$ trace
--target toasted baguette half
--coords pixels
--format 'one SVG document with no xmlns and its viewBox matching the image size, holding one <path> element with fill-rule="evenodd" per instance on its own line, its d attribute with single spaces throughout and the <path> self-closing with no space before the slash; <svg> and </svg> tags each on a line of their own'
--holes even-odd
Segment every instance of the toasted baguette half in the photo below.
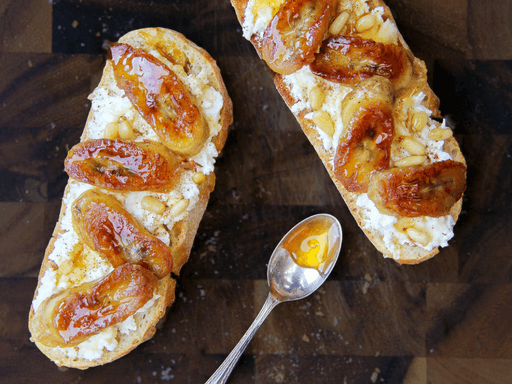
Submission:
<svg viewBox="0 0 512 384">
<path fill-rule="evenodd" d="M 61 291 L 104 276 L 112 270 L 112 266 L 96 252 L 81 243 L 71 224 L 71 204 L 82 192 L 90 188 L 95 188 L 116 197 L 137 221 L 171 248 L 173 259 L 172 273 L 178 274 L 189 257 L 196 233 L 215 185 L 214 164 L 225 143 L 229 127 L 232 122 L 232 105 L 216 62 L 207 52 L 175 31 L 159 28 L 148 28 L 130 32 L 119 39 L 119 43 L 142 49 L 160 60 L 179 77 L 207 122 L 209 135 L 200 152 L 187 160 L 195 164 L 194 169 L 184 171 L 179 181 L 172 191 L 164 193 L 112 191 L 92 186 L 70 178 L 65 190 L 59 218 L 43 259 L 38 282 L 29 316 L 29 328 L 32 334 L 31 339 L 44 354 L 59 366 L 83 369 L 108 363 L 125 355 L 155 334 L 157 324 L 175 298 L 175 281 L 170 274 L 158 280 L 157 287 L 152 298 L 132 316 L 120 323 L 112 325 L 77 346 L 71 347 L 49 347 L 41 342 L 36 336 L 39 324 L 35 323 L 35 312 L 44 300 Z M 104 137 L 106 125 L 124 115 L 131 123 L 134 134 L 132 140 L 136 142 L 145 140 L 160 141 L 157 136 L 116 84 L 111 60 L 107 60 L 100 83 L 89 97 L 92 105 L 81 139 L 85 141 Z M 161 215 L 150 212 L 141 207 L 140 200 L 147 195 L 157 198 L 166 205 L 166 211 Z M 172 209 L 186 200 L 189 204 L 181 210 Z M 198 181 L 193 176 L 203 173 L 204 177 Z"/>
<path fill-rule="evenodd" d="M 355 219 L 368 238 L 383 255 L 403 264 L 416 264 L 428 259 L 437 254 L 440 246 L 447 246 L 447 242 L 453 235 L 453 227 L 461 211 L 462 197 L 451 207 L 448 214 L 440 218 L 419 217 L 408 221 L 408 228 L 416 228 L 427 236 L 428 242 L 421 243 L 408 236 L 406 231 L 397 229 L 399 218 L 381 214 L 368 198 L 366 193 L 348 191 L 335 175 L 334 158 L 345 128 L 342 119 L 344 111 L 343 102 L 346 96 L 358 86 L 337 83 L 314 74 L 308 64 L 290 74 L 273 73 L 274 82 L 278 91 L 296 118 L 300 126 L 317 153 Z M 405 89 L 395 90 L 394 99 L 394 114 L 411 124 L 411 114 L 422 111 L 428 114 L 428 122 L 421 132 L 409 132 L 405 134 L 420 140 L 428 147 L 428 162 L 450 159 L 465 164 L 464 158 L 456 141 L 452 135 L 440 142 L 427 139 L 429 132 L 435 129 L 450 129 L 440 122 L 439 100 L 428 85 L 426 78 L 427 71 L 424 62 L 415 57 L 399 32 L 390 10 L 381 0 L 339 0 L 334 2 L 335 12 L 332 22 L 343 13 L 347 15 L 344 26 L 334 34 L 328 30 L 323 37 L 324 41 L 331 36 L 358 36 L 381 43 L 395 45 L 404 50 L 410 58 L 415 78 Z M 263 50 L 264 32 L 280 8 L 291 1 L 287 0 L 264 1 L 260 0 L 231 0 L 245 37 L 253 44 L 260 58 L 265 59 Z M 313 114 L 318 108 L 312 108 L 311 93 L 312 88 L 319 88 L 325 97 L 325 101 L 321 109 L 329 113 L 334 125 L 334 134 L 327 134 L 313 121 Z M 366 15 L 373 15 L 375 22 L 373 29 L 359 33 L 355 29 L 356 22 Z M 395 160 L 408 156 L 404 153 L 395 155 Z M 413 100 L 413 104 L 406 108 L 406 100 Z M 397 131 L 395 119 L 395 137 L 404 133 Z"/>
</svg>

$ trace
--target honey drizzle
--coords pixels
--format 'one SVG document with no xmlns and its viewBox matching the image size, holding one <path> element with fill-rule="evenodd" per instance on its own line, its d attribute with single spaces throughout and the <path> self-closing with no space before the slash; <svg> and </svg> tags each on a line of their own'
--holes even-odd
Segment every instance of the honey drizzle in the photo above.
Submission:
<svg viewBox="0 0 512 384">
<path fill-rule="evenodd" d="M 336 255 L 332 254 L 335 248 L 337 236 L 335 232 L 337 229 L 336 225 L 331 220 L 320 218 L 316 218 L 309 225 L 295 229 L 282 243 L 282 248 L 288 251 L 296 263 L 302 267 L 315 269 L 322 273 L 326 271 Z"/>
</svg>

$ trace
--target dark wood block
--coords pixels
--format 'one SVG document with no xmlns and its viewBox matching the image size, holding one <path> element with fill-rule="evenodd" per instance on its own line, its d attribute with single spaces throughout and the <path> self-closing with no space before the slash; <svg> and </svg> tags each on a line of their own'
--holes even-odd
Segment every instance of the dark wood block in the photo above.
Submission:
<svg viewBox="0 0 512 384">
<path fill-rule="evenodd" d="M 352 383 L 402 383 L 402 377 L 406 374 L 411 358 L 406 358 L 348 356 L 327 356 L 323 357 L 313 356 L 285 356 L 279 355 L 265 355 L 257 358 L 256 382 L 268 384 L 293 382 L 298 384 L 315 383 L 339 384 Z"/>
<path fill-rule="evenodd" d="M 437 283 L 427 285 L 428 329 L 426 335 L 426 347 L 429 356 L 441 357 L 501 359 L 512 360 L 512 349 L 510 341 L 512 337 L 511 329 L 509 325 L 512 320 L 512 288 L 510 284 L 505 285 L 489 284 L 449 284 Z"/>
<path fill-rule="evenodd" d="M 425 351 L 425 291 L 422 285 L 414 283 L 383 283 L 369 278 L 361 282 L 327 282 L 314 294 L 300 301 L 280 304 L 272 313 L 262 327 L 262 332 L 256 337 L 254 349 L 256 353 L 269 353 L 311 355 L 412 356 L 423 356 Z M 260 309 L 266 296 L 266 284 L 262 282 L 260 286 Z"/>
<path fill-rule="evenodd" d="M 44 235 L 44 219 L 47 203 L 0 203 L 0 245 L 1 253 L 0 260 L 2 267 L 0 273 L 0 277 L 25 276 L 30 275 L 34 276 L 38 271 L 43 257 L 47 239 Z"/>
<path fill-rule="evenodd" d="M 496 384 L 507 383 L 512 375 L 512 360 L 468 358 L 428 358 L 427 368 L 429 383 L 435 384 L 450 383 L 474 383 Z"/>
<path fill-rule="evenodd" d="M 0 36 L 2 37 L 0 45 L 0 52 L 43 52 L 50 53 L 52 42 L 52 2 L 45 0 L 6 0 L 2 2 L 0 16 Z"/>
</svg>

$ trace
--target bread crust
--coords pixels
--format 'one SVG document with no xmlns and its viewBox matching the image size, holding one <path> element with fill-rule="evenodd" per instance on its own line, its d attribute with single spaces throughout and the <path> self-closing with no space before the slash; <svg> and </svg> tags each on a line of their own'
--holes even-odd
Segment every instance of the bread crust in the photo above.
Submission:
<svg viewBox="0 0 512 384">
<path fill-rule="evenodd" d="M 304 118 L 309 113 L 314 111 L 310 109 L 304 109 L 298 113 L 293 112 L 292 107 L 300 100 L 295 100 L 290 88 L 284 79 L 284 75 L 273 73 L 273 79 L 276 87 L 281 96 L 296 118 L 301 128 L 314 148 L 342 197 L 359 226 L 374 245 L 386 257 L 392 258 L 400 264 L 416 264 L 431 258 L 439 252 L 438 246 L 430 251 L 421 247 L 404 244 L 399 246 L 394 252 L 390 252 L 384 242 L 382 234 L 376 230 L 365 228 L 365 221 L 362 209 L 356 203 L 359 194 L 348 191 L 336 177 L 331 163 L 332 154 L 327 151 L 319 137 L 314 124 L 311 119 Z M 421 90 L 425 95 L 422 105 L 432 111 L 432 116 L 436 118 L 442 117 L 439 108 L 439 100 L 426 81 L 423 81 Z M 413 64 L 415 72 L 425 79 L 427 70 L 424 62 L 414 56 L 403 37 L 398 30 L 398 45 L 404 49 L 413 59 Z M 456 139 L 452 137 L 445 141 L 443 150 L 451 155 L 453 159 L 466 164 Z M 239 21 L 242 26 L 244 25 L 246 8 L 249 2 L 248 0 L 230 0 Z M 368 0 L 369 8 L 383 7 L 383 17 L 390 20 L 396 25 L 395 21 L 388 6 L 381 0 Z M 262 39 L 256 33 L 249 38 L 261 59 L 262 56 Z M 462 198 L 450 208 L 450 214 L 456 222 L 461 210 Z M 340 0 L 338 6 L 352 2 L 350 0 Z"/>
<path fill-rule="evenodd" d="M 232 103 L 226 89 L 219 69 L 214 60 L 206 51 L 187 39 L 181 34 L 171 30 L 160 28 L 148 28 L 129 32 L 121 38 L 119 42 L 148 50 L 153 49 L 157 46 L 164 51 L 169 45 L 186 51 L 188 60 L 205 69 L 208 74 L 208 84 L 220 93 L 223 102 L 219 118 L 220 131 L 211 139 L 219 155 L 225 143 L 229 127 L 233 122 Z M 159 280 L 155 294 L 159 296 L 149 310 L 134 315 L 138 328 L 126 335 L 119 333 L 117 337 L 118 345 L 112 352 L 104 349 L 101 358 L 92 360 L 76 357 L 71 357 L 61 349 L 47 347 L 33 337 L 31 339 L 41 351 L 59 366 L 63 366 L 82 369 L 105 364 L 124 356 L 143 342 L 149 339 L 155 334 L 158 321 L 164 316 L 168 307 L 174 302 L 176 281 L 169 275 Z M 205 181 L 197 185 L 199 192 L 198 200 L 191 210 L 169 230 L 169 234 L 174 263 L 173 274 L 179 274 L 182 267 L 188 260 L 196 233 L 208 203 L 209 197 L 215 186 L 215 177 L 214 172 L 210 172 L 206 177 Z M 67 197 L 70 193 L 70 186 L 69 181 L 64 192 L 59 218 L 45 252 L 38 278 L 38 284 L 34 294 L 34 301 L 42 284 L 42 278 L 48 270 L 58 268 L 49 257 L 54 250 L 56 240 L 63 235 L 62 220 L 67 208 L 66 203 Z M 115 82 L 111 63 L 109 59 L 106 64 L 98 87 L 110 88 Z M 89 136 L 89 126 L 96 115 L 91 107 L 80 141 L 88 140 Z M 29 317 L 29 329 L 34 335 L 34 307 L 31 306 Z"/>
</svg>

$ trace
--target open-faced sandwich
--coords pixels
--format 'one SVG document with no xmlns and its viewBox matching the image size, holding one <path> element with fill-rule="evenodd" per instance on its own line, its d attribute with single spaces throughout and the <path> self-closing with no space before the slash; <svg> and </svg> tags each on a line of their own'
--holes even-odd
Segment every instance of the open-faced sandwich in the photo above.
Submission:
<svg viewBox="0 0 512 384">
<path fill-rule="evenodd" d="M 274 73 L 276 87 L 315 149 L 358 224 L 380 252 L 400 263 L 415 264 L 430 258 L 453 237 L 453 227 L 459 215 L 466 184 L 466 170 L 465 161 L 451 130 L 440 116 L 439 101 L 428 85 L 425 63 L 414 56 L 398 30 L 389 8 L 380 0 L 231 0 L 243 30 L 243 36 L 249 40 Z"/>
<path fill-rule="evenodd" d="M 65 161 L 65 169 L 70 178 L 65 190 L 59 219 L 45 254 L 29 316 L 29 326 L 33 340 L 39 349 L 58 365 L 83 369 L 109 362 L 126 354 L 155 333 L 157 323 L 174 299 L 175 282 L 170 273 L 177 274 L 188 259 L 196 232 L 215 184 L 214 163 L 225 143 L 228 127 L 232 121 L 232 105 L 216 63 L 207 52 L 176 32 L 158 27 L 131 31 L 113 44 L 99 85 L 90 96 L 92 105 L 80 142 L 71 148 Z"/>
</svg>

